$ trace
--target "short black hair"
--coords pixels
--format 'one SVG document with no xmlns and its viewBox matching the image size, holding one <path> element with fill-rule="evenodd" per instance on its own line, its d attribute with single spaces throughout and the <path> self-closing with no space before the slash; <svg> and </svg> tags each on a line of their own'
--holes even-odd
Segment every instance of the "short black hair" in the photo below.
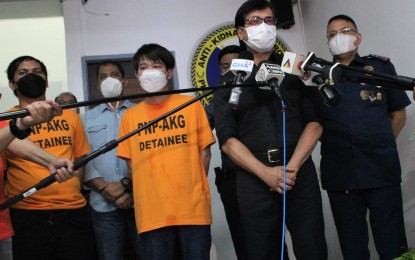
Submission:
<svg viewBox="0 0 415 260">
<path fill-rule="evenodd" d="M 64 95 L 68 95 L 72 96 L 75 101 L 76 102 L 77 102 L 77 98 L 76 97 L 73 93 L 69 92 L 63 92 L 61 93 L 57 96 L 56 97 L 54 101 L 57 102 L 60 97 Z"/>
<path fill-rule="evenodd" d="M 357 26 L 354 20 L 350 17 L 344 14 L 340 14 L 338 15 L 337 15 L 329 19 L 327 26 L 327 29 L 329 25 L 332 21 L 337 20 L 344 20 L 348 22 L 353 23 L 351 24 L 355 27 L 354 30 L 355 28 L 357 32 L 358 30 Z"/>
<path fill-rule="evenodd" d="M 115 61 L 110 60 L 106 60 L 100 63 L 99 63 L 96 69 L 96 78 L 100 77 L 99 76 L 99 71 L 102 66 L 107 65 L 111 65 L 109 64 L 116 66 L 119 70 L 122 76 L 122 78 L 125 78 L 125 73 L 123 68 L 121 64 Z"/>
<path fill-rule="evenodd" d="M 136 71 L 138 70 L 139 64 L 141 59 L 147 59 L 150 61 L 155 62 L 159 62 L 163 63 L 166 67 L 167 71 L 169 69 L 173 69 L 175 65 L 175 60 L 173 54 L 168 50 L 164 47 L 160 45 L 153 43 L 149 43 L 151 44 L 145 44 L 140 47 L 136 52 L 133 57 L 133 64 Z"/>
<path fill-rule="evenodd" d="M 229 45 L 225 47 L 220 51 L 220 52 L 218 56 L 218 57 L 219 64 L 221 59 L 224 55 L 228 54 L 233 53 L 239 54 L 241 52 L 241 48 L 239 46 L 235 45 Z"/>
<path fill-rule="evenodd" d="M 47 71 L 46 67 L 43 62 L 31 56 L 25 55 L 26 56 L 21 56 L 15 59 L 8 65 L 7 72 L 8 80 L 11 82 L 13 82 L 15 72 L 20 64 L 25 61 L 35 61 L 40 64 L 41 68 L 43 71 L 47 79 Z"/>
<path fill-rule="evenodd" d="M 247 1 L 241 5 L 237 11 L 235 18 L 235 30 L 239 27 L 244 27 L 246 16 L 250 13 L 257 10 L 263 10 L 268 8 L 272 10 L 273 15 L 275 18 L 275 11 L 272 5 L 269 1 L 265 0 L 249 0 Z M 244 42 L 240 40 L 239 39 L 240 46 L 242 50 L 246 50 L 246 46 Z"/>
</svg>

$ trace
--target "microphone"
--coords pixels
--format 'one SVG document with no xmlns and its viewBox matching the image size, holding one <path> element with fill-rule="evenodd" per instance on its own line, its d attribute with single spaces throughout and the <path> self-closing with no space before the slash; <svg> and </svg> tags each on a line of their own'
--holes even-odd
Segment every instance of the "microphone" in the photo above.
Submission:
<svg viewBox="0 0 415 260">
<path fill-rule="evenodd" d="M 301 64 L 305 61 L 306 57 L 303 55 L 296 54 L 291 52 L 285 51 L 281 65 L 282 70 L 286 73 L 298 76 L 303 77 L 305 73 L 305 71 L 301 69 Z"/>
<path fill-rule="evenodd" d="M 344 70 L 349 71 L 359 72 L 365 75 L 355 75 L 351 76 L 347 75 L 343 80 L 344 80 L 356 83 L 362 83 L 383 86 L 385 87 L 399 89 L 408 91 L 412 91 L 415 86 L 415 78 L 408 77 L 406 76 L 377 73 L 373 71 L 369 71 L 356 67 L 344 65 L 340 64 L 339 67 Z M 321 64 L 328 65 L 333 65 L 333 62 L 327 61 L 323 59 L 314 56 L 313 58 L 314 62 Z"/>
<path fill-rule="evenodd" d="M 313 86 L 317 87 L 324 100 L 324 104 L 329 107 L 337 105 L 341 100 L 341 96 L 339 91 L 332 85 L 334 78 L 338 80 L 342 77 L 342 72 L 336 64 L 335 64 L 327 69 L 319 64 L 315 63 L 309 65 L 312 60 L 315 56 L 312 52 L 306 57 L 305 56 L 289 52 L 285 52 L 282 64 L 282 70 L 290 74 L 296 75 L 301 77 L 301 79 L 306 86 Z M 329 84 L 326 84 L 326 78 L 331 79 Z"/>
<path fill-rule="evenodd" d="M 319 86 L 319 91 L 322 96 L 324 100 L 324 104 L 328 107 L 336 106 L 341 100 L 341 96 L 340 93 L 334 86 L 330 85 L 322 84 L 323 85 Z"/>
<path fill-rule="evenodd" d="M 264 82 L 268 83 L 268 86 L 260 87 L 260 89 L 273 90 L 275 90 L 278 96 L 281 98 L 279 87 L 285 76 L 284 72 L 282 71 L 280 66 L 276 64 L 269 63 L 269 61 L 261 61 L 258 66 L 259 66 L 259 69 L 255 77 L 255 80 L 259 83 L 264 83 Z"/>
<path fill-rule="evenodd" d="M 332 81 L 341 81 L 343 78 L 343 72 L 338 63 L 327 66 L 322 66 L 314 62 L 314 59 L 316 59 L 315 55 L 312 51 L 306 56 L 286 51 L 284 54 L 283 60 L 281 65 L 283 72 L 291 74 L 301 77 L 303 81 L 306 85 L 311 83 L 308 79 L 309 75 L 313 74 L 310 72 L 315 72 L 314 75 L 319 74 L 323 75 L 324 79 L 329 79 Z"/>
<path fill-rule="evenodd" d="M 236 76 L 234 82 L 235 85 L 242 84 L 243 80 L 249 77 L 252 71 L 254 64 L 253 59 L 254 61 L 254 55 L 250 52 L 245 50 L 245 51 L 240 52 L 237 59 L 232 59 L 232 61 L 230 67 L 230 71 L 232 71 Z"/>
<path fill-rule="evenodd" d="M 252 71 L 254 64 L 254 57 L 252 53 L 246 50 L 241 52 L 238 56 L 238 59 L 233 59 L 230 66 L 230 71 L 236 75 L 236 76 L 233 82 L 234 85 L 239 85 L 243 83 L 243 80 L 247 79 L 250 75 Z M 240 87 L 236 87 L 232 89 L 230 97 L 228 102 L 236 106 L 238 105 L 240 96 L 242 92 L 241 88 Z"/>
</svg>

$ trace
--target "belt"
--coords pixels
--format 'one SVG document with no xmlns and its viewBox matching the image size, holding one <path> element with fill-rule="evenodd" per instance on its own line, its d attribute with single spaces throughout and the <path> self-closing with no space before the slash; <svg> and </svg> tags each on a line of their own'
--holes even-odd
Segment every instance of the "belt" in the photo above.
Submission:
<svg viewBox="0 0 415 260">
<path fill-rule="evenodd" d="M 283 150 L 281 149 L 271 149 L 265 152 L 253 152 L 253 154 L 256 158 L 262 162 L 274 163 L 278 163 L 282 161 L 283 154 Z"/>
</svg>

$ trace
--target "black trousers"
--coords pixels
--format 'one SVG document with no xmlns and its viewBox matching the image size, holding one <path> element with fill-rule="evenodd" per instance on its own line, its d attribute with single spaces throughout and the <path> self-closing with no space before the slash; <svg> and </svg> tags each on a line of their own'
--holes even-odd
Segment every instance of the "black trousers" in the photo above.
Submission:
<svg viewBox="0 0 415 260">
<path fill-rule="evenodd" d="M 282 195 L 275 192 L 270 192 L 268 186 L 261 180 L 252 174 L 243 170 L 238 167 L 237 178 L 237 197 L 240 210 L 242 224 L 246 245 L 246 249 L 247 259 L 262 259 L 267 260 L 280 259 L 282 237 L 282 210 L 283 204 Z M 302 260 L 327 259 L 327 247 L 324 232 L 324 221 L 323 217 L 321 196 L 316 172 L 313 161 L 309 158 L 304 164 L 298 173 L 296 183 L 293 189 L 287 192 L 286 199 L 286 225 L 292 237 L 294 254 L 298 260 Z"/>
<path fill-rule="evenodd" d="M 243 259 L 246 254 L 245 251 L 244 240 L 241 222 L 236 195 L 236 173 L 235 171 L 215 169 L 216 176 L 215 183 L 217 187 L 222 202 L 224 207 L 226 218 L 229 228 L 236 255 L 237 255 L 238 259 Z"/>
<path fill-rule="evenodd" d="M 236 171 L 227 169 L 223 170 L 215 169 L 216 176 L 215 183 L 222 202 L 224 207 L 225 213 L 226 218 L 230 232 L 232 240 L 238 260 L 248 259 L 247 257 L 244 234 L 242 227 L 241 218 L 239 210 L 236 189 L 237 182 L 236 181 Z M 289 258 L 286 244 L 283 245 L 285 246 L 284 253 L 284 260 L 288 260 Z"/>
<path fill-rule="evenodd" d="M 14 260 L 25 260 L 29 259 L 38 260 L 53 260 L 57 259 L 78 260 L 83 260 L 96 259 L 96 254 L 94 234 L 89 208 L 87 206 L 79 209 L 69 210 L 32 210 L 10 209 L 10 213 L 13 227 L 15 232 L 13 239 L 13 252 Z"/>
<path fill-rule="evenodd" d="M 388 260 L 396 258 L 407 251 L 407 243 L 404 224 L 401 189 L 400 185 L 396 185 L 380 188 L 355 191 L 339 192 L 328 191 L 330 203 L 340 242 L 342 253 L 345 260 L 370 260 L 368 245 L 369 238 L 368 233 L 368 228 L 366 216 L 369 209 L 369 218 L 376 248 L 381 260 Z"/>
</svg>

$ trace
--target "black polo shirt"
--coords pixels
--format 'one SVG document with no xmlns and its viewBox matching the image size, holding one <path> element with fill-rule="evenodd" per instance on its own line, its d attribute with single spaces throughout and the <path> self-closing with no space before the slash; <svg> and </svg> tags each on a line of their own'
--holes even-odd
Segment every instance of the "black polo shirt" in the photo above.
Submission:
<svg viewBox="0 0 415 260">
<path fill-rule="evenodd" d="M 228 102 L 231 90 L 219 90 L 214 93 L 213 103 L 214 105 L 214 122 L 220 147 L 230 138 L 236 138 L 240 141 L 252 152 L 264 152 L 270 149 L 283 148 L 283 112 L 281 100 L 274 91 L 268 90 L 262 90 L 257 87 L 242 88 L 238 105 L 235 110 L 233 105 Z M 286 74 L 280 86 L 281 93 L 285 106 L 285 115 L 286 141 L 287 149 L 294 150 L 306 124 L 314 121 L 318 121 L 311 93 L 316 88 L 306 87 L 298 77 L 292 75 Z M 259 67 L 255 66 L 250 76 L 245 82 L 254 83 L 256 73 Z M 281 64 L 281 60 L 274 55 L 272 55 L 269 60 L 275 64 Z"/>
</svg>

